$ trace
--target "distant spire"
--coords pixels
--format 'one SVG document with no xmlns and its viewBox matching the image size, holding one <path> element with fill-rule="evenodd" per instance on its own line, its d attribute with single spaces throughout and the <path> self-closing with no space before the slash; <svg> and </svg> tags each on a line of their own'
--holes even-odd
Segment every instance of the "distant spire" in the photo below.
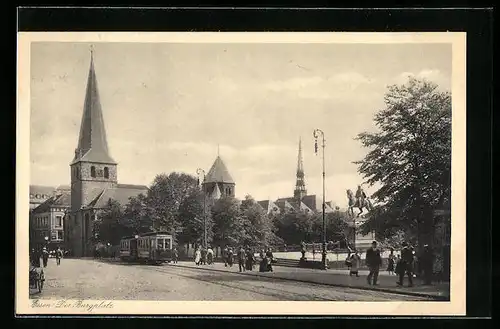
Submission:
<svg viewBox="0 0 500 329">
<path fill-rule="evenodd" d="M 304 177 L 305 177 L 303 165 L 302 149 L 301 144 L 301 139 L 299 136 L 299 145 L 297 165 L 296 180 L 296 185 L 294 193 L 294 197 L 299 200 L 301 200 L 307 193 L 305 185 L 305 181 Z"/>
<path fill-rule="evenodd" d="M 91 44 L 90 51 L 90 64 L 83 112 L 78 143 L 73 162 L 83 161 L 107 163 L 114 164 L 116 163 L 109 154 L 108 146 L 104 122 L 98 89 L 93 56 L 94 50 Z"/>
</svg>

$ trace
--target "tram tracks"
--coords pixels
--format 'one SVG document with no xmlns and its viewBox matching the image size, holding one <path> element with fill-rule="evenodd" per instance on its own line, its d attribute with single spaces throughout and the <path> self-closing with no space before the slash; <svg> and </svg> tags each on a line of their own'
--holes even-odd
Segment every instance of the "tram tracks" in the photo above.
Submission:
<svg viewBox="0 0 500 329">
<path fill-rule="evenodd" d="M 213 280 L 206 278 L 195 277 L 194 275 L 181 274 L 177 272 L 169 271 L 169 269 L 162 267 L 148 267 L 148 269 L 158 272 L 177 276 L 189 279 L 218 285 L 224 287 L 263 295 L 278 298 L 282 300 L 286 300 L 329 301 L 333 301 L 334 299 L 308 294 L 294 292 L 268 287 L 251 285 L 251 288 L 241 287 L 242 283 L 234 284 L 217 280 Z M 269 283 L 273 280 L 264 280 L 265 282 Z M 238 274 L 230 274 L 234 276 Z M 185 271 L 188 269 L 181 269 Z M 174 269 L 180 269 L 177 267 Z"/>
<path fill-rule="evenodd" d="M 331 291 L 331 287 L 319 284 L 310 284 L 311 293 L 303 293 L 294 291 L 286 290 L 287 286 L 295 289 L 300 286 L 300 283 L 294 286 L 284 282 L 270 278 L 260 278 L 256 280 L 248 280 L 236 282 L 221 281 L 217 279 L 218 273 L 213 273 L 204 270 L 202 278 L 191 273 L 200 273 L 202 271 L 192 268 L 170 267 L 146 267 L 150 270 L 166 274 L 193 280 L 217 285 L 223 287 L 262 295 L 290 301 L 328 301 L 345 300 L 358 301 L 362 300 L 377 301 L 387 301 L 400 300 L 400 296 L 387 293 L 376 293 L 372 295 L 363 290 L 358 290 L 354 288 L 345 289 L 339 288 Z M 237 277 L 239 273 L 225 273 L 229 277 Z M 409 300 L 426 300 L 426 298 L 420 298 L 410 297 Z M 280 285 L 284 288 L 269 287 L 270 284 Z"/>
</svg>

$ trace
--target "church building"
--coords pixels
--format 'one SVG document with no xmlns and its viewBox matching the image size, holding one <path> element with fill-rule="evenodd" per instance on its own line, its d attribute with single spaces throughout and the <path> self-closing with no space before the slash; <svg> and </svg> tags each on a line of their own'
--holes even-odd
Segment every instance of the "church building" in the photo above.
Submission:
<svg viewBox="0 0 500 329">
<path fill-rule="evenodd" d="M 209 206 L 219 199 L 223 197 L 235 197 L 235 182 L 229 172 L 225 164 L 219 155 L 218 155 L 203 182 L 202 187 Z"/>
<path fill-rule="evenodd" d="M 295 190 L 294 188 L 293 196 L 280 198 L 276 200 L 266 200 L 258 201 L 258 203 L 264 210 L 268 214 L 274 214 L 286 212 L 303 212 L 313 214 L 318 212 L 322 212 L 322 197 L 315 195 L 308 195 L 306 190 L 305 175 L 302 152 L 301 139 L 299 139 L 298 155 L 297 164 Z M 325 212 L 329 213 L 334 211 L 335 207 L 330 200 L 329 202 L 325 202 Z"/>
<path fill-rule="evenodd" d="M 90 256 L 93 251 L 93 238 L 97 238 L 93 223 L 97 218 L 101 210 L 105 208 L 110 199 L 117 200 L 123 207 L 127 204 L 130 197 L 134 197 L 140 194 L 146 194 L 148 190 L 147 186 L 141 185 L 118 184 L 118 164 L 111 156 L 109 152 L 105 127 L 94 66 L 93 54 L 91 54 L 90 66 L 78 143 L 74 155 L 73 160 L 70 164 L 71 174 L 71 205 L 68 219 L 65 223 L 66 248 L 70 249 L 75 257 Z"/>
</svg>

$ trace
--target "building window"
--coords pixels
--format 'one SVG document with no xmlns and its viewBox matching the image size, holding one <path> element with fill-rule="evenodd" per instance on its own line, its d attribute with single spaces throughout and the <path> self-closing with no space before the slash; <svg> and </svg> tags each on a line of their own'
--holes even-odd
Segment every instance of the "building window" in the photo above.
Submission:
<svg viewBox="0 0 500 329">
<path fill-rule="evenodd" d="M 57 239 L 59 240 L 63 240 L 63 231 L 57 231 Z"/>
<path fill-rule="evenodd" d="M 96 176 L 96 170 L 95 166 L 91 166 L 91 177 L 95 178 Z"/>
<path fill-rule="evenodd" d="M 62 216 L 56 216 L 56 221 L 55 226 L 58 227 L 62 227 Z"/>
<path fill-rule="evenodd" d="M 109 171 L 108 167 L 105 167 L 104 170 L 104 178 L 108 179 L 109 177 Z"/>
</svg>

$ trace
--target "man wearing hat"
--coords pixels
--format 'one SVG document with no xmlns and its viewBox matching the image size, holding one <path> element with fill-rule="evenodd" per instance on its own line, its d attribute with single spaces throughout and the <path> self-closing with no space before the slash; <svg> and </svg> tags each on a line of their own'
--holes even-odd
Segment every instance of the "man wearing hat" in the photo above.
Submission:
<svg viewBox="0 0 500 329">
<path fill-rule="evenodd" d="M 401 252 L 401 264 L 399 272 L 399 281 L 396 283 L 402 287 L 405 274 L 407 274 L 409 283 L 409 287 L 413 286 L 412 273 L 412 266 L 414 258 L 413 254 L 411 250 L 406 242 L 403 242 L 402 247 L 403 245 L 403 248 Z"/>
<path fill-rule="evenodd" d="M 373 285 L 377 285 L 377 281 L 379 273 L 379 269 L 382 263 L 381 254 L 380 256 L 380 251 L 377 247 L 377 243 L 378 242 L 374 241 L 372 243 L 372 247 L 367 250 L 366 253 L 366 263 L 370 271 L 368 276 L 367 279 L 368 284 L 372 285 L 372 277 L 373 279 Z"/>
<path fill-rule="evenodd" d="M 43 267 L 47 267 L 48 260 L 49 256 L 49 253 L 46 247 L 43 247 L 42 252 Z"/>
</svg>

